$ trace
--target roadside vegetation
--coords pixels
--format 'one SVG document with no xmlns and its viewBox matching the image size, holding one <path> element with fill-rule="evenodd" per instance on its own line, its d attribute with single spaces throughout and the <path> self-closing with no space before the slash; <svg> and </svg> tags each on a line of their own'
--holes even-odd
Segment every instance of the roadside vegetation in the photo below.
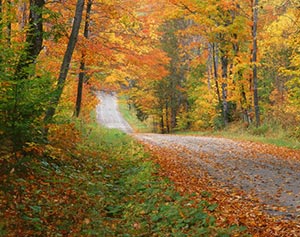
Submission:
<svg viewBox="0 0 300 237">
<path fill-rule="evenodd" d="M 217 206 L 204 200 L 186 195 L 182 196 L 174 188 L 172 183 L 159 175 L 159 167 L 152 162 L 150 156 L 144 150 L 142 146 L 125 134 L 115 130 L 107 130 L 95 124 L 82 125 L 78 123 L 72 127 L 63 127 L 57 128 L 57 133 L 64 133 L 64 137 L 52 139 L 50 146 L 44 148 L 29 146 L 26 153 L 17 157 L 1 157 L 0 176 L 0 236 L 7 236 L 245 236 L 245 228 L 237 226 L 229 226 L 225 228 L 217 227 L 214 212 Z"/>
<path fill-rule="evenodd" d="M 245 126 L 245 124 L 241 122 L 235 122 L 229 125 L 225 128 L 219 129 L 209 129 L 198 131 L 189 130 L 185 130 L 175 131 L 174 134 L 187 135 L 214 136 L 247 141 L 258 142 L 262 143 L 275 145 L 281 147 L 285 147 L 295 149 L 300 149 L 300 141 L 297 137 L 293 136 L 293 131 L 290 129 L 284 128 L 280 125 L 274 122 L 270 122 L 266 121 L 261 126 L 257 128 L 254 124 L 250 126 Z M 136 132 L 152 132 L 154 129 L 152 123 L 145 121 L 141 121 L 136 117 L 137 111 L 133 108 L 129 109 L 124 99 L 119 102 L 120 111 L 132 127 L 134 127 Z"/>
<path fill-rule="evenodd" d="M 275 145 L 281 147 L 285 147 L 295 149 L 300 149 L 300 140 L 296 137 L 291 136 L 291 132 L 283 128 L 279 125 L 265 123 L 258 128 L 257 129 L 254 125 L 249 127 L 245 127 L 243 123 L 235 122 L 224 129 L 201 131 L 180 131 L 175 133 L 178 134 L 212 136 L 217 136 L 233 139 L 248 141 L 258 142 L 262 143 Z"/>
<path fill-rule="evenodd" d="M 300 142 L 299 138 L 292 136 L 290 131 L 277 124 L 265 123 L 257 129 L 254 125 L 249 127 L 245 127 L 244 124 L 236 123 L 223 130 L 218 130 L 211 133 L 212 135 L 225 137 L 233 139 L 246 140 L 248 141 L 259 142 L 267 144 L 271 144 L 282 147 L 286 147 L 294 149 L 300 149 Z"/>
<path fill-rule="evenodd" d="M 118 102 L 119 110 L 126 121 L 128 121 L 134 130 L 134 131 L 139 132 L 147 133 L 148 132 L 153 132 L 153 123 L 150 122 L 150 119 L 146 119 L 143 121 L 142 121 L 137 117 L 137 113 L 138 113 L 134 106 L 128 107 L 130 106 L 127 102 L 126 96 L 121 96 Z"/>
</svg>

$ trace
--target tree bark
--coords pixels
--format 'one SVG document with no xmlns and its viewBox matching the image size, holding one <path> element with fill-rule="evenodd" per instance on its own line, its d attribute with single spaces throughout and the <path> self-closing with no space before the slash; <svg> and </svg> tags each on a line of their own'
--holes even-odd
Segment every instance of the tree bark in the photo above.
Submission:
<svg viewBox="0 0 300 237">
<path fill-rule="evenodd" d="M 2 16 L 3 12 L 3 5 L 2 0 L 0 0 L 0 26 L 2 26 L 2 22 L 3 18 Z M 0 32 L 1 34 L 2 32 L 3 31 Z"/>
<path fill-rule="evenodd" d="M 77 40 L 81 22 L 84 5 L 84 0 L 77 0 L 75 15 L 71 33 L 67 47 L 66 51 L 65 52 L 62 64 L 60 69 L 60 73 L 58 78 L 58 82 L 56 88 L 55 93 L 51 101 L 51 105 L 49 109 L 46 111 L 46 115 L 45 116 L 44 121 L 46 124 L 51 123 L 62 94 L 69 69 L 70 64 Z"/>
<path fill-rule="evenodd" d="M 212 52 L 213 68 L 213 72 L 217 95 L 219 104 L 221 104 L 221 99 L 219 86 L 218 79 L 218 66 L 217 51 L 217 47 L 215 43 L 213 43 L 212 46 Z"/>
<path fill-rule="evenodd" d="M 227 56 L 223 55 L 221 58 L 222 68 L 222 79 L 224 80 L 222 83 L 222 97 L 223 121 L 225 126 L 229 125 L 228 124 L 228 116 L 229 112 L 228 110 L 227 93 L 227 85 L 226 81 L 228 76 L 228 60 Z"/>
<path fill-rule="evenodd" d="M 27 6 L 26 2 L 22 1 L 20 1 L 19 11 L 21 12 L 21 18 L 19 22 L 19 29 L 22 30 L 25 28 L 26 23 L 28 20 L 28 18 L 26 14 L 27 10 Z"/>
<path fill-rule="evenodd" d="M 6 39 L 9 46 L 11 44 L 11 40 L 12 24 L 10 20 L 9 20 L 6 25 Z M 11 9 L 12 5 L 11 0 L 7 0 L 8 12 L 8 14 L 11 14 Z"/>
<path fill-rule="evenodd" d="M 254 104 L 256 123 L 256 127 L 259 127 L 260 125 L 260 112 L 259 105 L 258 86 L 257 67 L 257 42 L 257 34 L 258 14 L 258 0 L 253 0 L 253 24 L 252 28 L 253 48 L 252 54 L 253 74 L 253 88 Z"/>
<path fill-rule="evenodd" d="M 166 133 L 170 133 L 170 129 L 169 114 L 169 108 L 168 101 L 167 99 L 165 106 L 166 114 L 165 112 L 166 120 Z"/>
<path fill-rule="evenodd" d="M 2 40 L 3 34 L 2 36 L 3 24 L 3 4 L 2 0 L 0 0 L 0 40 Z"/>
<path fill-rule="evenodd" d="M 164 126 L 164 108 L 163 103 L 165 102 L 161 101 L 160 110 L 160 117 L 159 115 L 160 119 L 160 124 L 159 122 L 160 126 L 160 133 L 164 134 L 165 133 Z"/>
<path fill-rule="evenodd" d="M 82 98 L 83 90 L 83 86 L 85 75 L 85 59 L 86 53 L 85 55 L 85 50 L 86 49 L 82 50 L 82 53 L 80 65 L 80 72 L 78 78 L 78 82 L 77 95 L 76 102 L 75 111 L 74 115 L 77 117 L 79 116 L 81 108 Z M 88 0 L 86 11 L 86 15 L 84 31 L 84 36 L 87 40 L 89 36 L 90 15 L 91 15 L 92 0 Z"/>
<path fill-rule="evenodd" d="M 26 37 L 26 44 L 24 52 L 21 57 L 16 68 L 15 75 L 16 79 L 26 79 L 30 73 L 26 69 L 33 63 L 34 63 L 39 54 L 42 49 L 43 41 L 43 16 L 42 11 L 45 4 L 45 0 L 30 0 L 29 26 L 28 31 Z"/>
<path fill-rule="evenodd" d="M 26 41 L 28 44 L 28 52 L 30 52 L 30 56 L 31 56 L 35 57 L 31 60 L 35 60 L 37 56 L 40 52 L 42 50 L 43 38 L 43 20 L 42 9 L 45 4 L 45 0 L 30 0 L 30 9 L 29 22 L 30 26 Z"/>
</svg>

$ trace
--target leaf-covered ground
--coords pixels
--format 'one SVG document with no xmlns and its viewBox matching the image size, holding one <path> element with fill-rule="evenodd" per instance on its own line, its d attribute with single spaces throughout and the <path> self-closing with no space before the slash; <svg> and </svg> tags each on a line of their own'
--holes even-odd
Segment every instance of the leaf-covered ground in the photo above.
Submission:
<svg viewBox="0 0 300 237">
<path fill-rule="evenodd" d="M 135 134 L 137 138 L 143 141 L 151 152 L 155 154 L 157 163 L 160 164 L 162 173 L 173 181 L 180 192 L 185 193 L 194 193 L 198 196 L 206 197 L 209 202 L 214 202 L 218 204 L 216 212 L 220 225 L 229 224 L 245 225 L 254 236 L 300 236 L 299 212 L 300 204 L 299 192 L 300 186 L 299 176 L 300 170 L 300 155 L 299 151 L 247 142 L 238 142 L 230 140 L 204 137 L 180 136 L 149 134 Z"/>
<path fill-rule="evenodd" d="M 175 190 L 173 182 L 161 176 L 161 171 L 153 162 L 152 156 L 145 152 L 144 147 L 123 133 L 83 125 L 81 137 L 76 132 L 76 128 L 71 126 L 63 127 L 59 125 L 55 131 L 49 145 L 42 147 L 36 144 L 30 144 L 25 153 L 14 156 L 7 155 L 0 157 L 0 236 L 14 237 L 39 236 L 71 237 L 76 236 L 126 237 L 151 236 L 164 237 L 169 236 L 184 237 L 213 236 L 217 237 L 242 236 L 249 236 L 247 230 L 243 225 L 225 224 L 218 226 L 215 214 L 217 206 L 216 202 L 209 202 L 201 196 L 182 194 Z"/>
<path fill-rule="evenodd" d="M 206 197 L 209 202 L 217 203 L 218 222 L 221 226 L 234 225 L 246 225 L 254 236 L 300 236 L 299 214 L 300 200 L 300 151 L 248 142 L 241 142 L 220 138 L 188 136 L 181 136 L 154 134 L 134 134 L 134 137 L 145 143 L 148 148 L 157 157 L 156 161 L 161 167 L 160 174 L 169 178 L 176 184 L 177 190 L 184 194 L 189 193 L 195 193 L 197 197 Z M 115 117 L 109 119 L 115 121 L 114 128 L 123 128 L 118 122 L 121 113 L 115 113 Z M 104 112 L 108 110 L 100 103 L 97 112 Z M 109 107 L 117 110 L 116 101 Z M 105 120 L 101 120 L 102 125 L 106 125 Z"/>
</svg>

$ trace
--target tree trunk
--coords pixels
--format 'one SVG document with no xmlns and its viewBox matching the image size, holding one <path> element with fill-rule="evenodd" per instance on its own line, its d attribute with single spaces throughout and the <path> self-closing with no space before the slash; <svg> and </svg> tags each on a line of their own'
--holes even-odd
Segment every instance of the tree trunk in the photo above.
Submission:
<svg viewBox="0 0 300 237">
<path fill-rule="evenodd" d="M 24 29 L 26 25 L 26 23 L 28 19 L 26 14 L 27 10 L 27 5 L 26 3 L 21 1 L 19 4 L 20 4 L 19 9 L 19 10 L 21 13 L 21 18 L 19 22 L 19 26 L 20 24 L 19 28 L 20 30 L 24 30 Z"/>
<path fill-rule="evenodd" d="M 81 60 L 80 65 L 80 71 L 79 75 L 78 82 L 77 94 L 75 111 L 74 115 L 77 117 L 79 116 L 81 108 L 82 97 L 83 89 L 83 84 L 85 76 L 85 49 L 83 49 L 82 52 Z M 84 36 L 87 40 L 89 36 L 90 15 L 91 13 L 92 1 L 93 0 L 88 0 L 86 12 L 85 26 L 84 29 Z"/>
<path fill-rule="evenodd" d="M 176 107 L 172 107 L 171 110 L 171 123 L 170 127 L 171 131 L 175 128 L 176 128 L 177 124 L 177 118 L 178 106 Z M 181 103 L 182 102 L 178 103 L 181 104 Z"/>
<path fill-rule="evenodd" d="M 21 57 L 16 68 L 15 75 L 16 79 L 25 79 L 28 77 L 29 73 L 27 69 L 32 63 L 34 63 L 39 54 L 42 49 L 43 41 L 43 17 L 42 13 L 45 2 L 44 0 L 30 0 L 29 26 L 26 37 L 26 44 L 24 52 Z"/>
<path fill-rule="evenodd" d="M 213 43 L 212 46 L 212 52 L 213 56 L 212 54 L 213 64 L 213 72 L 217 95 L 219 104 L 221 104 L 221 99 L 219 87 L 218 78 L 218 66 L 217 51 L 217 47 L 215 43 Z"/>
<path fill-rule="evenodd" d="M 0 0 L 0 40 L 2 40 L 3 34 L 2 32 L 3 28 L 3 4 L 2 0 Z M 0 58 L 2 59 L 1 55 Z"/>
<path fill-rule="evenodd" d="M 227 93 L 227 85 L 226 81 L 228 76 L 228 60 L 227 56 L 223 55 L 221 58 L 222 68 L 222 77 L 224 81 L 222 83 L 222 108 L 224 125 L 227 126 L 228 124 L 228 116 L 229 112 L 228 110 Z"/>
<path fill-rule="evenodd" d="M 9 19 L 6 25 L 6 39 L 9 46 L 11 43 L 11 36 L 12 28 L 12 24 L 10 20 Z M 12 5 L 11 0 L 8 0 L 7 2 L 8 10 L 8 14 L 11 14 L 11 9 Z"/>
<path fill-rule="evenodd" d="M 30 26 L 26 41 L 28 43 L 28 47 L 29 57 L 35 57 L 31 59 L 34 61 L 42 49 L 43 39 L 43 18 L 42 11 L 44 4 L 45 6 L 45 1 L 43 0 L 30 0 L 30 9 L 29 22 Z"/>
<path fill-rule="evenodd" d="M 253 25 L 252 29 L 253 47 L 252 55 L 253 73 L 253 87 L 254 105 L 256 122 L 256 127 L 259 127 L 260 125 L 260 112 L 259 105 L 258 86 L 257 67 L 257 34 L 258 14 L 258 0 L 253 0 Z"/>
<path fill-rule="evenodd" d="M 169 114 L 169 110 L 168 99 L 165 104 L 165 108 L 166 112 L 165 114 L 166 118 L 166 133 L 170 133 L 170 129 Z"/>
<path fill-rule="evenodd" d="M 161 106 L 160 110 L 161 108 L 160 115 L 160 133 L 163 134 L 164 134 L 164 119 L 163 110 L 163 106 Z"/>
<path fill-rule="evenodd" d="M 78 78 L 78 82 L 77 93 L 75 109 L 74 115 L 78 118 L 80 113 L 82 100 L 83 89 L 83 85 L 85 74 L 84 69 L 85 71 L 85 55 L 86 54 L 82 53 L 80 65 L 80 72 Z"/>
<path fill-rule="evenodd" d="M 46 114 L 44 120 L 46 124 L 50 123 L 52 120 L 61 97 L 64 87 L 65 82 L 68 72 L 73 52 L 74 51 L 77 40 L 81 22 L 84 5 L 84 0 L 77 0 L 75 15 L 71 33 L 67 47 L 66 51 L 65 52 L 62 64 L 60 69 L 60 73 L 58 78 L 58 82 L 56 88 L 55 93 L 51 101 L 51 106 L 46 112 Z"/>
<path fill-rule="evenodd" d="M 240 100 L 242 112 L 243 114 L 243 118 L 244 122 L 248 123 L 247 124 L 247 126 L 249 126 L 251 122 L 251 120 L 248 109 L 247 104 L 247 99 L 245 89 L 243 85 L 242 84 L 241 91 L 241 100 Z"/>
</svg>

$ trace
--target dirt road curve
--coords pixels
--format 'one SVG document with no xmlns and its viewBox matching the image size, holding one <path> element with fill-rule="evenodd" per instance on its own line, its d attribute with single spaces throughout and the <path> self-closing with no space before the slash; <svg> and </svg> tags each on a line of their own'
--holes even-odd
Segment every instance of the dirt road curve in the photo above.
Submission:
<svg viewBox="0 0 300 237">
<path fill-rule="evenodd" d="M 132 134 L 135 138 L 147 144 L 164 148 L 170 148 L 186 159 L 186 165 L 197 167 L 194 172 L 200 168 L 208 173 L 211 178 L 227 187 L 232 187 L 240 189 L 257 197 L 263 203 L 270 207 L 267 211 L 271 214 L 276 215 L 283 215 L 288 218 L 294 219 L 300 217 L 300 161 L 297 157 L 281 156 L 273 152 L 269 152 L 261 146 L 256 144 L 235 141 L 227 139 L 206 137 L 152 134 Z M 108 127 L 118 128 L 126 132 L 132 132 L 132 130 L 126 122 L 122 119 L 120 114 L 117 110 L 116 100 L 115 96 L 101 94 L 100 98 L 103 104 L 97 107 L 99 122 Z M 276 211 L 272 207 L 279 207 Z M 297 154 L 296 151 L 290 155 Z M 199 174 L 200 179 L 202 174 Z"/>
</svg>

